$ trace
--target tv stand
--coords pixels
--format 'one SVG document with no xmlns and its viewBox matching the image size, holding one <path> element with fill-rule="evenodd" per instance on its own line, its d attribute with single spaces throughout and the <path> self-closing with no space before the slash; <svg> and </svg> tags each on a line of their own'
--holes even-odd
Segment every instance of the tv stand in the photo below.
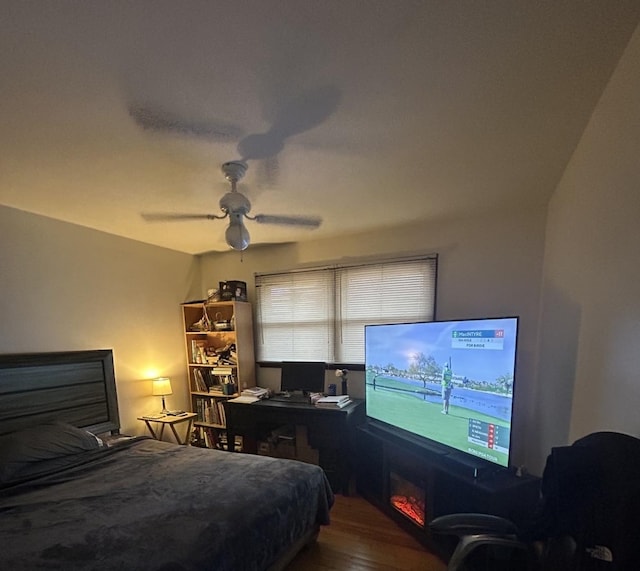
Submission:
<svg viewBox="0 0 640 571">
<path fill-rule="evenodd" d="M 395 430 L 386 428 L 382 425 L 376 424 L 367 424 L 364 429 L 373 436 L 378 435 L 381 439 L 400 444 L 411 445 L 422 450 L 426 454 L 430 456 L 445 456 L 451 454 L 451 449 L 436 442 L 426 442 L 424 439 L 408 434 L 400 439 Z"/>
<path fill-rule="evenodd" d="M 443 452 L 442 447 L 425 445 L 422 441 L 408 439 L 364 423 L 356 429 L 356 447 L 358 455 L 356 475 L 357 490 L 364 497 L 390 516 L 402 527 L 435 552 L 442 551 L 442 546 L 436 545 L 429 531 L 429 522 L 436 517 L 447 514 L 472 512 L 492 514 L 509 518 L 516 523 L 523 523 L 532 515 L 538 500 L 540 482 L 538 478 L 527 475 L 519 477 L 513 472 L 498 466 L 494 467 L 471 457 L 454 452 Z"/>
<path fill-rule="evenodd" d="M 505 468 L 490 465 L 464 453 L 454 452 L 448 456 L 447 460 L 451 465 L 452 470 L 459 470 L 460 474 L 472 478 L 476 480 L 481 479 L 487 479 L 495 475 L 503 472 Z"/>
</svg>

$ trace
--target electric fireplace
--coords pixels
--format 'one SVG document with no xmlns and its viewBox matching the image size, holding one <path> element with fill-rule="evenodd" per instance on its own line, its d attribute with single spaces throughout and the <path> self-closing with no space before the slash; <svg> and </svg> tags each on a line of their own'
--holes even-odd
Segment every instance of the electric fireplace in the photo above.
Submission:
<svg viewBox="0 0 640 571">
<path fill-rule="evenodd" d="M 391 506 L 403 516 L 420 528 L 424 528 L 426 516 L 425 501 L 425 490 L 424 485 L 415 483 L 404 477 L 396 471 L 390 471 L 390 490 L 389 499 Z"/>
</svg>

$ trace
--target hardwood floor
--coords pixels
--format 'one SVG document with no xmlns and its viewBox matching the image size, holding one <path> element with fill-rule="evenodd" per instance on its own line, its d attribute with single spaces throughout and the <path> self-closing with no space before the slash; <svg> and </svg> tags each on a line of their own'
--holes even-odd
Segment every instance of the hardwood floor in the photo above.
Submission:
<svg viewBox="0 0 640 571">
<path fill-rule="evenodd" d="M 399 570 L 416 571 L 446 571 L 446 565 L 378 509 L 362 498 L 337 495 L 336 502 L 331 511 L 332 525 L 322 528 L 316 543 L 302 550 L 285 571 L 395 571 Z"/>
</svg>

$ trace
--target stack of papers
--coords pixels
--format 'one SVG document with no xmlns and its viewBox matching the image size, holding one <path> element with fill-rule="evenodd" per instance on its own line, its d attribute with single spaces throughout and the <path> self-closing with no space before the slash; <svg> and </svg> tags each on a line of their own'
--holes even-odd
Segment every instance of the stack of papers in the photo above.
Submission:
<svg viewBox="0 0 640 571">
<path fill-rule="evenodd" d="M 260 398 L 251 396 L 243 395 L 241 395 L 237 397 L 229 400 L 229 402 L 235 402 L 251 404 L 260 400 Z"/>
<path fill-rule="evenodd" d="M 351 402 L 349 395 L 341 395 L 339 396 L 328 396 L 320 398 L 316 401 L 315 405 L 320 407 L 335 408 L 342 408 Z"/>
<path fill-rule="evenodd" d="M 309 397 L 311 404 L 316 404 L 320 399 L 324 397 L 323 393 L 317 392 L 310 392 Z"/>
<path fill-rule="evenodd" d="M 260 387 L 253 387 L 245 389 L 241 392 L 241 396 L 252 397 L 257 399 L 266 398 L 268 395 L 268 389 Z"/>
</svg>

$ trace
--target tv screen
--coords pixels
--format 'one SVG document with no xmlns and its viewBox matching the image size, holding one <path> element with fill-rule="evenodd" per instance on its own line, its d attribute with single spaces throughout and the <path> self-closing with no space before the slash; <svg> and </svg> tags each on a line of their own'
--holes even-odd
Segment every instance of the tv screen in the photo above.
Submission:
<svg viewBox="0 0 640 571">
<path fill-rule="evenodd" d="M 518 321 L 518 317 L 496 318 L 365 326 L 366 410 L 368 418 L 381 423 L 384 428 L 392 427 L 446 446 L 446 451 L 456 450 L 504 467 L 509 467 Z"/>
</svg>

